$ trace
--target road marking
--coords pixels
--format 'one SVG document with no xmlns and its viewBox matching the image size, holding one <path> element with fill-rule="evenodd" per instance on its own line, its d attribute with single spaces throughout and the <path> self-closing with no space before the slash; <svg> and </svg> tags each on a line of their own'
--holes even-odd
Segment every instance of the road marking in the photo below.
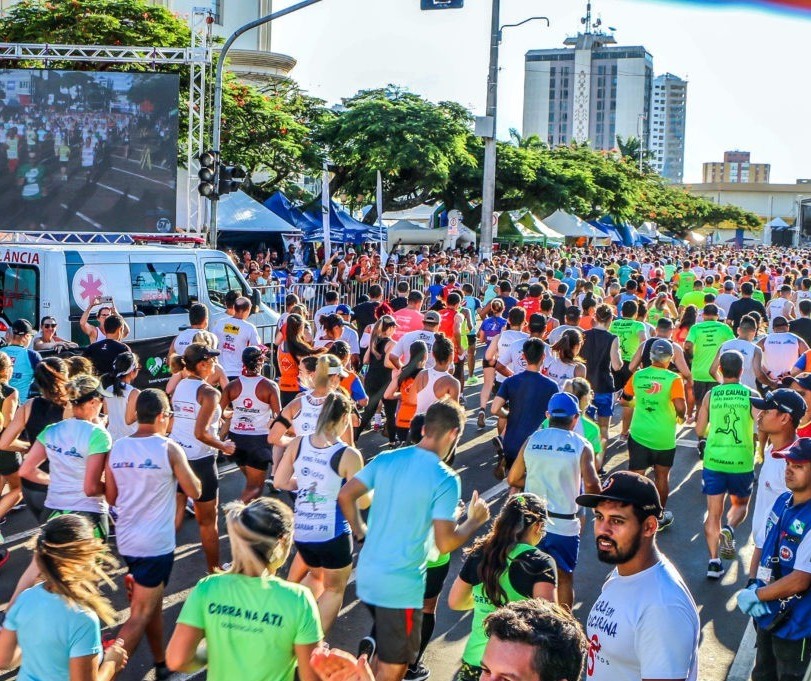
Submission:
<svg viewBox="0 0 811 681">
<path fill-rule="evenodd" d="M 97 229 L 101 229 L 102 225 L 94 220 L 93 220 L 84 214 L 76 210 L 75 214 L 76 216 L 92 225 Z M 66 210 L 69 210 L 68 204 L 60 203 L 61 207 Z"/>
<path fill-rule="evenodd" d="M 725 681 L 749 681 L 754 666 L 756 653 L 755 645 L 756 639 L 756 633 L 751 619 L 750 618 Z"/>
<path fill-rule="evenodd" d="M 140 198 L 130 194 L 118 189 L 99 182 L 97 182 L 96 186 L 103 188 L 123 196 L 125 196 L 137 202 L 140 202 Z"/>
<path fill-rule="evenodd" d="M 146 176 L 113 166 L 112 165 L 112 170 L 113 170 L 130 175 L 164 186 L 171 188 L 175 188 L 172 184 L 151 178 Z"/>
</svg>

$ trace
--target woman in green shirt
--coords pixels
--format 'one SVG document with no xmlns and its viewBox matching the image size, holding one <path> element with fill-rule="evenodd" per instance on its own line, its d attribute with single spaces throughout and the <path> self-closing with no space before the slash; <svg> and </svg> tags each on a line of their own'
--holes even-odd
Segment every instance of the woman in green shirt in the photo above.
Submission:
<svg viewBox="0 0 811 681">
<path fill-rule="evenodd" d="M 209 575 L 198 582 L 185 602 L 166 652 L 166 664 L 173 671 L 192 672 L 207 664 L 209 681 L 229 681 L 237 676 L 242 681 L 292 681 L 296 677 L 302 681 L 317 681 L 310 663 L 310 656 L 323 638 L 317 606 L 312 594 L 306 587 L 277 578 L 276 572 L 287 560 L 292 542 L 293 514 L 287 506 L 276 500 L 262 497 L 246 505 L 238 501 L 226 507 L 226 521 L 232 553 L 232 565 L 228 571 Z"/>
<path fill-rule="evenodd" d="M 487 641 L 483 624 L 485 617 L 507 603 L 537 597 L 556 603 L 557 576 L 553 558 L 535 547 L 545 535 L 546 503 L 538 496 L 528 492 L 509 497 L 488 534 L 478 539 L 467 553 L 467 559 L 449 594 L 449 606 L 455 610 L 473 610 L 472 630 L 462 657 L 463 662 L 457 681 L 474 681 L 480 679 L 482 658 Z"/>
</svg>

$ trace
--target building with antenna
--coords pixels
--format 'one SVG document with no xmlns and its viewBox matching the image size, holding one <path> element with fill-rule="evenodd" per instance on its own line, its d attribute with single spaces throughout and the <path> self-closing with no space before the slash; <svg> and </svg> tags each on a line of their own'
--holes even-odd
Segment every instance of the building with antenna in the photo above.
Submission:
<svg viewBox="0 0 811 681">
<path fill-rule="evenodd" d="M 590 1 L 585 15 L 581 20 L 583 31 L 566 39 L 563 48 L 531 50 L 525 55 L 525 72 L 523 122 L 523 136 L 537 135 L 551 146 L 589 140 L 595 149 L 615 149 L 617 136 L 638 138 L 647 141 L 649 136 L 653 79 L 653 57 L 643 46 L 617 46 L 611 26 L 604 32 L 600 18 L 593 21 Z"/>
</svg>

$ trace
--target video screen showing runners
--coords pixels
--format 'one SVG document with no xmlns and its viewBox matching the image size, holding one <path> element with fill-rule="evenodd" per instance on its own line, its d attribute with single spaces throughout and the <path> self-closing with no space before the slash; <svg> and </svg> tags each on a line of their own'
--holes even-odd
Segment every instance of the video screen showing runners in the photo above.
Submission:
<svg viewBox="0 0 811 681">
<path fill-rule="evenodd" d="M 176 217 L 178 110 L 179 78 L 168 74 L 42 70 L 0 70 L 0 231 L 97 232 L 174 232 Z"/>
</svg>

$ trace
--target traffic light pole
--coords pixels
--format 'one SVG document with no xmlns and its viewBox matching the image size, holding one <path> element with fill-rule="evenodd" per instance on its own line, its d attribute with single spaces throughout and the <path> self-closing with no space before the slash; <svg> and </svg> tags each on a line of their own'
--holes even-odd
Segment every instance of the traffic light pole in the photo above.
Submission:
<svg viewBox="0 0 811 681">
<path fill-rule="evenodd" d="M 212 149 L 219 154 L 221 141 L 222 95 L 224 66 L 227 54 L 237 39 L 246 32 L 321 1 L 322 0 L 303 0 L 293 5 L 259 18 L 240 27 L 226 40 L 220 52 L 217 62 L 215 74 L 213 122 L 212 133 Z M 217 241 L 217 201 L 210 201 L 209 245 L 216 249 Z M 219 186 L 219 163 L 215 172 L 214 183 L 215 188 Z"/>
<path fill-rule="evenodd" d="M 484 157 L 482 203 L 482 210 L 480 232 L 480 260 L 491 259 L 493 251 L 493 216 L 495 196 L 496 162 L 497 91 L 500 33 L 500 0 L 492 0 L 491 32 L 490 55 L 487 87 L 486 110 L 490 135 L 484 138 Z"/>
</svg>

